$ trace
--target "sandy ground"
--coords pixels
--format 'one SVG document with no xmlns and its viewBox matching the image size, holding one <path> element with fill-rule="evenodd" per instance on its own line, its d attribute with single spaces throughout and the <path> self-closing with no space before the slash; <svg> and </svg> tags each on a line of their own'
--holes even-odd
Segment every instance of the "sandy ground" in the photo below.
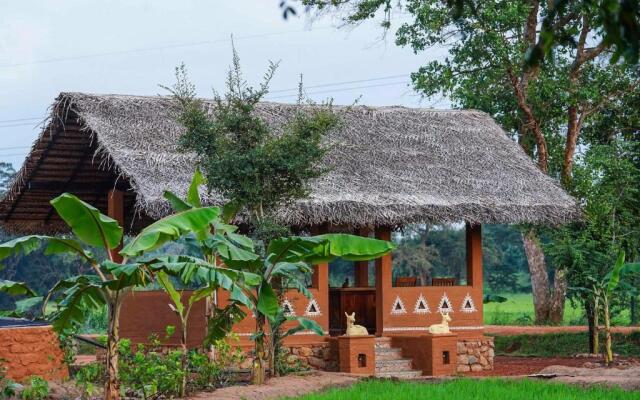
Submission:
<svg viewBox="0 0 640 400">
<path fill-rule="evenodd" d="M 219 389 L 213 392 L 206 392 L 200 393 L 189 399 L 242 400 L 240 399 L 255 400 L 261 400 L 274 399 L 292 396 L 297 396 L 321 390 L 330 387 L 348 386 L 356 382 L 359 378 L 348 374 L 321 372 L 316 372 L 311 374 L 300 376 L 293 375 L 269 379 L 267 384 L 259 386 L 248 385 L 246 386 L 235 386 Z"/>
<path fill-rule="evenodd" d="M 588 326 L 512 326 L 490 325 L 486 325 L 484 330 L 485 334 L 505 336 L 508 336 L 524 334 L 537 334 L 560 333 L 571 333 L 588 332 Z M 611 332 L 618 333 L 623 333 L 628 334 L 636 331 L 640 331 L 640 327 L 613 327 Z"/>
</svg>

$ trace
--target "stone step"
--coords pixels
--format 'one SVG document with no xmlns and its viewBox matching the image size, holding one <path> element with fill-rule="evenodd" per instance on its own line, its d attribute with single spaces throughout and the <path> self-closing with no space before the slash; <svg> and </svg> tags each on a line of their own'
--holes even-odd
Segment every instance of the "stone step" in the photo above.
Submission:
<svg viewBox="0 0 640 400">
<path fill-rule="evenodd" d="M 375 368 L 376 372 L 389 372 L 408 371 L 412 370 L 413 366 L 412 363 L 412 359 L 406 358 L 405 359 L 389 360 L 376 360 Z"/>
<path fill-rule="evenodd" d="M 402 350 L 398 348 L 376 348 L 375 353 L 376 360 L 396 360 L 402 358 Z"/>
<path fill-rule="evenodd" d="M 418 378 L 423 375 L 421 371 L 413 370 L 408 371 L 386 372 L 376 372 L 375 376 L 379 378 L 387 378 L 408 379 L 414 379 Z"/>
</svg>

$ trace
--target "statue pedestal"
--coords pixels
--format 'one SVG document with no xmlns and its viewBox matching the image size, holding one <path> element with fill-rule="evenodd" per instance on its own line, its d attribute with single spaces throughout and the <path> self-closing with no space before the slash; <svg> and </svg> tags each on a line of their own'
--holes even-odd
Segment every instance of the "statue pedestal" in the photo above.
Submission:
<svg viewBox="0 0 640 400">
<path fill-rule="evenodd" d="M 374 376 L 375 372 L 375 336 L 370 335 L 364 336 L 338 336 L 339 371 L 348 373 Z"/>
<path fill-rule="evenodd" d="M 425 350 L 426 360 L 423 371 L 425 375 L 437 376 L 448 375 L 455 375 L 457 367 L 457 334 L 453 333 L 439 334 L 435 334 L 427 333 L 424 337 L 426 346 Z"/>
</svg>

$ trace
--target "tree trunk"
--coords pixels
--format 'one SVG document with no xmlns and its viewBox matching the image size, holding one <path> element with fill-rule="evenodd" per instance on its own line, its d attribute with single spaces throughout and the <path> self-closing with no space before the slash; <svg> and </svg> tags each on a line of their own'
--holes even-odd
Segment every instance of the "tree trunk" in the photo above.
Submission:
<svg viewBox="0 0 640 400">
<path fill-rule="evenodd" d="M 639 320 L 638 311 L 638 297 L 634 295 L 632 295 L 630 301 L 630 325 L 634 326 L 638 325 Z"/>
<path fill-rule="evenodd" d="M 265 367 L 266 363 L 265 332 L 264 330 L 265 326 L 264 316 L 257 313 L 256 318 L 256 327 L 255 352 L 252 371 L 252 383 L 255 384 L 260 385 L 265 383 L 266 377 Z"/>
<path fill-rule="evenodd" d="M 607 293 L 603 297 L 603 311 L 605 335 L 605 362 L 608 366 L 613 360 L 612 341 L 611 333 L 610 320 L 609 300 Z"/>
<path fill-rule="evenodd" d="M 120 397 L 118 373 L 118 367 L 119 353 L 118 349 L 119 339 L 119 318 L 121 302 L 115 294 L 114 299 L 108 306 L 109 316 L 109 323 L 107 335 L 107 379 L 104 396 L 106 400 L 118 400 Z"/>
<path fill-rule="evenodd" d="M 180 397 L 184 398 L 186 394 L 187 383 L 188 365 L 188 358 L 187 339 L 188 329 L 187 322 L 187 318 L 184 318 L 181 322 L 182 327 L 181 340 L 181 348 L 182 352 L 181 359 L 181 366 L 183 374 L 182 379 L 180 393 Z"/>
<path fill-rule="evenodd" d="M 551 305 L 549 294 L 549 281 L 544 258 L 544 254 L 536 234 L 534 230 L 529 230 L 522 235 L 525 252 L 527 258 L 531 280 L 533 300 L 535 313 L 535 324 L 544 324 L 548 322 L 549 313 Z"/>
<path fill-rule="evenodd" d="M 566 271 L 557 269 L 554 273 L 554 279 L 553 286 L 551 286 L 542 247 L 535 231 L 531 229 L 522 235 L 525 252 L 527 258 L 531 280 L 533 300 L 535 313 L 535 324 L 558 324 L 562 322 L 566 295 L 567 286 Z"/>
<path fill-rule="evenodd" d="M 597 339 L 596 334 L 597 336 L 597 330 L 594 323 L 595 317 L 594 313 L 593 306 L 590 299 L 587 299 L 584 303 L 585 311 L 587 319 L 588 325 L 588 334 L 589 342 L 588 353 L 594 353 L 593 349 L 594 350 Z"/>
<path fill-rule="evenodd" d="M 551 302 L 549 313 L 549 322 L 556 325 L 561 324 L 563 320 L 566 297 L 567 287 L 568 286 L 566 274 L 566 270 L 562 269 L 556 269 L 554 272 L 554 284 L 550 298 Z"/>
<path fill-rule="evenodd" d="M 593 320 L 594 328 L 593 337 L 593 341 L 592 354 L 599 354 L 600 347 L 599 342 L 599 315 L 600 311 L 599 296 L 598 294 L 594 299 L 593 312 Z"/>
</svg>

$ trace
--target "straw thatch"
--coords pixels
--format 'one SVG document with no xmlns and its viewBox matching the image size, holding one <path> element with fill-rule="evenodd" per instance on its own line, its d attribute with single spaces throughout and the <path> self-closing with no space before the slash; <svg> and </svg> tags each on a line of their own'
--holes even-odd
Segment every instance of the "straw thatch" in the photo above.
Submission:
<svg viewBox="0 0 640 400">
<path fill-rule="evenodd" d="M 580 212 L 574 200 L 559 187 L 554 180 L 539 171 L 533 162 L 488 115 L 477 111 L 414 109 L 399 107 L 355 107 L 341 110 L 342 126 L 327 138 L 334 145 L 324 161 L 330 172 L 313 183 L 310 197 L 282 209 L 278 214 L 279 221 L 292 226 L 306 226 L 322 224 L 361 226 L 399 225 L 416 222 L 527 223 L 560 224 L 579 218 Z M 176 122 L 177 109 L 171 98 L 71 93 L 62 93 L 52 107 L 52 117 L 35 144 L 8 195 L 0 205 L 0 215 L 8 228 L 25 231 L 43 231 L 60 228 L 45 199 L 65 190 L 75 192 L 104 209 L 107 190 L 117 187 L 127 191 L 127 221 L 131 226 L 161 217 L 170 211 L 162 195 L 167 188 L 181 195 L 185 192 L 195 167 L 193 154 L 179 153 L 176 142 L 184 129 Z M 286 122 L 298 106 L 278 103 L 262 103 L 258 113 L 272 126 L 277 128 Z M 223 200 L 214 194 L 207 197 L 209 203 L 218 204 Z"/>
</svg>

